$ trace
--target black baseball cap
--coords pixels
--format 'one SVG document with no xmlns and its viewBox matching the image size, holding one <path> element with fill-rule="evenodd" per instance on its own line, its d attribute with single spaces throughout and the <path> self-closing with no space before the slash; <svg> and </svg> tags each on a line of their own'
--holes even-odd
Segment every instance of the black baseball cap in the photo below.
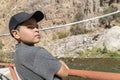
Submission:
<svg viewBox="0 0 120 80">
<path fill-rule="evenodd" d="M 11 35 L 11 30 L 16 29 L 18 26 L 20 24 L 30 19 L 30 18 L 34 18 L 37 22 L 41 21 L 44 17 L 44 14 L 40 11 L 36 11 L 30 14 L 25 12 L 21 12 L 16 14 L 12 16 L 9 22 L 9 27 L 10 33 Z"/>
</svg>

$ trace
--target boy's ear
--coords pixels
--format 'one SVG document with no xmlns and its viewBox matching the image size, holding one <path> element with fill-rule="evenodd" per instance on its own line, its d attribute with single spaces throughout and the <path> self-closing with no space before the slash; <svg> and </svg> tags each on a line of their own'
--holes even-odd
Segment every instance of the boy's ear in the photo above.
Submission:
<svg viewBox="0 0 120 80">
<path fill-rule="evenodd" d="M 20 38 L 19 33 L 19 31 L 17 30 L 12 30 L 11 32 L 14 37 L 14 38 L 19 39 Z"/>
</svg>

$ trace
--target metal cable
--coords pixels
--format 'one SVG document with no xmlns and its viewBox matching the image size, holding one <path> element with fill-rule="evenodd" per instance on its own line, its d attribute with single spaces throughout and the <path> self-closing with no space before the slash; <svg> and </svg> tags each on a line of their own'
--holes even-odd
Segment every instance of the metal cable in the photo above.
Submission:
<svg viewBox="0 0 120 80">
<path fill-rule="evenodd" d="M 59 28 L 65 27 L 73 25 L 78 24 L 85 22 L 90 21 L 101 18 L 106 17 L 111 15 L 116 14 L 120 12 L 120 10 L 107 14 L 100 16 L 99 16 L 92 18 L 80 21 L 75 22 L 62 25 L 54 26 L 46 28 L 40 29 L 38 30 L 44 31 L 45 30 L 49 30 Z M 0 34 L 0 37 L 5 36 L 9 36 L 10 34 L 11 33 L 7 33 L 5 34 Z"/>
</svg>

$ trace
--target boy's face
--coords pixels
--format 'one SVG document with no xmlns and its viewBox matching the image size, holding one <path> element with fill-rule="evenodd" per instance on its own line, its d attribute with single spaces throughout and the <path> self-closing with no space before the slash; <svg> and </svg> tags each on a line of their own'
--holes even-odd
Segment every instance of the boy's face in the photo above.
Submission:
<svg viewBox="0 0 120 80">
<path fill-rule="evenodd" d="M 18 29 L 12 31 L 13 36 L 20 42 L 23 43 L 32 45 L 39 42 L 40 40 L 40 36 L 41 38 L 39 28 L 37 23 L 35 19 L 32 18 L 23 23 L 19 26 L 18 25 Z"/>
</svg>

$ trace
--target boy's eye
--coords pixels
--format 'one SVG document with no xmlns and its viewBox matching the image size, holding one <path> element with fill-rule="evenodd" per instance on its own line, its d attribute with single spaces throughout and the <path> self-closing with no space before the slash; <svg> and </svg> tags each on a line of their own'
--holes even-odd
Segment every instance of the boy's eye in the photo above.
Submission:
<svg viewBox="0 0 120 80">
<path fill-rule="evenodd" d="M 37 28 L 38 29 L 39 28 L 38 25 L 27 25 L 27 28 L 32 29 Z"/>
</svg>

